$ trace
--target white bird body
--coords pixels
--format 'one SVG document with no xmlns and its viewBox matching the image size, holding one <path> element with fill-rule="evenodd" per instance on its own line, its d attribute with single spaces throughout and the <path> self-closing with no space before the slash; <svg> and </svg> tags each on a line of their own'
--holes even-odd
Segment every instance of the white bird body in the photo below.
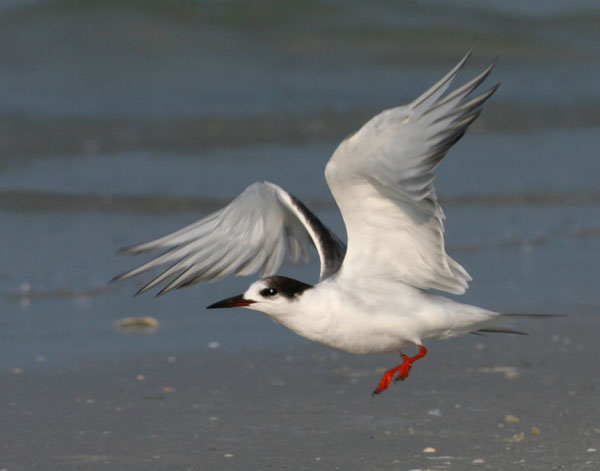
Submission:
<svg viewBox="0 0 600 471">
<path fill-rule="evenodd" d="M 346 352 L 356 354 L 383 353 L 397 353 L 411 345 L 421 345 L 425 339 L 443 339 L 486 328 L 492 328 L 501 324 L 498 314 L 477 307 L 464 304 L 394 281 L 367 277 L 346 279 L 341 272 L 305 291 L 292 302 L 279 304 L 255 302 L 247 307 L 267 313 L 272 319 L 307 339 Z M 258 280 L 242 295 L 248 299 L 260 299 L 259 292 L 268 285 Z"/>
<path fill-rule="evenodd" d="M 326 166 L 325 176 L 345 223 L 348 239 L 347 247 L 299 200 L 275 184 L 265 182 L 252 184 L 225 208 L 191 225 L 158 239 L 122 250 L 128 254 L 168 248 L 162 255 L 116 278 L 126 279 L 167 264 L 172 265 L 138 291 L 143 292 L 164 282 L 160 294 L 202 281 L 216 280 L 231 275 L 247 275 L 260 271 L 265 277 L 253 283 L 245 293 L 214 304 L 208 307 L 244 307 L 259 311 L 305 338 L 350 353 L 401 353 L 403 363 L 385 373 L 374 393 L 383 392 L 394 378 L 405 379 L 413 362 L 425 355 L 424 339 L 443 339 L 478 330 L 519 333 L 502 327 L 511 317 L 476 307 L 459 303 L 428 291 L 432 289 L 461 295 L 466 289 L 471 276 L 445 252 L 443 232 L 444 214 L 438 202 L 433 184 L 435 169 L 448 151 L 480 113 L 482 104 L 495 92 L 497 85 L 476 97 L 469 97 L 491 72 L 493 64 L 473 79 L 450 93 L 445 93 L 468 57 L 468 53 L 447 75 L 410 104 L 383 111 L 340 144 Z M 308 259 L 310 245 L 315 246 L 321 262 L 319 282 L 314 286 L 284 277 L 272 276 L 280 266 L 287 250 L 292 260 Z M 412 358 L 402 354 L 402 349 L 416 345 L 420 352 Z"/>
</svg>

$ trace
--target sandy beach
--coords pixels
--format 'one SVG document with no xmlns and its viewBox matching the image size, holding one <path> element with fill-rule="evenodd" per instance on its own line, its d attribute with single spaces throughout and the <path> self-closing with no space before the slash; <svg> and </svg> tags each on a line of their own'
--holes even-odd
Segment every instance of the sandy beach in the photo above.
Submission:
<svg viewBox="0 0 600 471">
<path fill-rule="evenodd" d="M 597 140 L 600 135 L 600 11 L 596 0 L 565 2 L 346 2 L 339 0 L 282 3 L 274 0 L 260 2 L 5 0 L 0 11 L 0 470 L 392 470 L 595 471 L 600 469 L 600 288 L 600 159 Z M 146 260 L 115 255 L 116 249 L 170 232 L 220 208 L 253 181 L 272 180 L 300 198 L 344 239 L 344 227 L 322 175 L 325 164 L 337 144 L 376 112 L 411 100 L 442 76 L 472 47 L 473 55 L 458 84 L 480 72 L 497 55 L 501 56 L 489 82 L 502 84 L 477 121 L 437 170 L 436 188 L 446 215 L 446 249 L 474 277 L 464 302 L 507 313 L 562 313 L 568 317 L 521 321 L 516 327 L 531 335 L 476 335 L 427 344 L 428 356 L 416 363 L 409 378 L 378 397 L 370 397 L 383 371 L 398 364 L 398 356 L 351 356 L 306 342 L 260 314 L 239 309 L 207 311 L 205 306 L 243 292 L 255 277 L 229 279 L 155 297 L 151 294 L 132 296 L 147 278 L 110 285 L 108 279 Z M 319 272 L 314 258 L 308 265 L 283 264 L 280 274 L 314 284 Z M 122 319 L 148 316 L 155 325 L 144 332 L 117 327 Z"/>
<path fill-rule="evenodd" d="M 83 360 L 69 365 L 37 367 L 2 375 L 3 424 L 11 424 L 2 431 L 2 464 L 7 470 L 46 469 L 237 469 L 242 470 L 303 469 L 375 470 L 382 469 L 533 469 L 597 469 L 600 431 L 597 413 L 597 348 L 598 316 L 582 315 L 578 321 L 589 327 L 583 331 L 568 318 L 527 324 L 530 336 L 475 337 L 435 344 L 429 356 L 414 368 L 409 378 L 378 397 L 369 395 L 383 370 L 395 360 L 388 356 L 351 356 L 309 344 L 274 350 L 230 350 L 206 347 L 195 352 L 147 355 L 142 354 Z"/>
</svg>

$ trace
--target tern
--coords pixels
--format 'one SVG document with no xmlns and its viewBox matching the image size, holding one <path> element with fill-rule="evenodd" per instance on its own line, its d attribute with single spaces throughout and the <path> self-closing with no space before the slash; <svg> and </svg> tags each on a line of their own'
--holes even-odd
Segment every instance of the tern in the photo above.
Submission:
<svg viewBox="0 0 600 471">
<path fill-rule="evenodd" d="M 124 280 L 165 265 L 171 265 L 140 289 L 138 294 L 162 284 L 158 295 L 199 282 L 218 280 L 230 275 L 250 275 L 260 271 L 261 279 L 252 283 L 244 293 L 210 305 L 208 309 L 240 307 L 259 311 L 306 339 L 352 354 L 396 353 L 401 355 L 402 363 L 384 373 L 373 393 L 378 395 L 394 381 L 406 379 L 414 362 L 428 354 L 423 341 L 482 331 L 520 333 L 506 326 L 516 314 L 503 314 L 458 302 L 431 291 L 464 294 L 471 278 L 465 269 L 445 252 L 443 214 L 434 189 L 434 171 L 450 149 L 479 115 L 483 104 L 498 89 L 499 83 L 479 94 L 472 94 L 492 71 L 495 61 L 471 80 L 450 92 L 449 87 L 469 57 L 468 52 L 450 72 L 410 104 L 385 110 L 371 119 L 339 145 L 326 165 L 325 177 L 345 223 L 347 238 L 346 245 L 329 229 L 300 200 L 277 185 L 266 181 L 253 183 L 226 207 L 182 229 L 146 243 L 124 248 L 120 252 L 131 254 L 160 250 L 164 252 L 146 263 L 113 279 Z M 308 260 L 313 245 L 320 260 L 319 282 L 313 285 L 282 276 L 273 276 L 281 265 L 287 251 L 292 261 Z M 418 348 L 418 353 L 410 357 L 402 351 L 410 346 Z"/>
</svg>

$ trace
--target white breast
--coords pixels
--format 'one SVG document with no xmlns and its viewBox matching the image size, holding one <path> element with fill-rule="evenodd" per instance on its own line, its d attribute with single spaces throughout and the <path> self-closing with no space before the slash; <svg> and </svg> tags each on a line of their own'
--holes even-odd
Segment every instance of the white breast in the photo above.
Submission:
<svg viewBox="0 0 600 471">
<path fill-rule="evenodd" d="M 481 328 L 496 314 L 476 307 L 458 303 L 443 297 L 437 296 L 398 282 L 368 279 L 360 281 L 344 279 L 342 275 L 333 277 L 304 292 L 298 300 L 291 305 L 289 311 L 272 317 L 278 322 L 305 338 L 346 352 L 357 354 L 399 352 L 408 346 L 421 344 L 425 338 L 446 338 Z"/>
</svg>

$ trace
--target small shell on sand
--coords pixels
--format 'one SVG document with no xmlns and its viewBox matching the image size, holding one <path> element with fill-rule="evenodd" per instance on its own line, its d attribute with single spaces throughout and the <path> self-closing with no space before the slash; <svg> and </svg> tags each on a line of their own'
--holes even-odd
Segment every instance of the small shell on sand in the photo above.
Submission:
<svg viewBox="0 0 600 471">
<path fill-rule="evenodd" d="M 524 432 L 520 432 L 520 433 L 515 434 L 511 437 L 504 440 L 505 441 L 509 443 L 515 443 L 522 442 L 525 438 L 525 436 Z"/>
<path fill-rule="evenodd" d="M 478 369 L 479 372 L 484 373 L 499 373 L 503 374 L 506 379 L 515 379 L 520 375 L 516 367 L 510 366 L 494 366 L 490 367 L 483 367 Z"/>
<path fill-rule="evenodd" d="M 505 423 L 508 424 L 513 423 L 517 423 L 521 420 L 519 418 L 513 415 L 507 415 L 504 420 Z"/>
<path fill-rule="evenodd" d="M 152 331 L 158 328 L 160 325 L 159 321 L 152 317 L 148 316 L 144 316 L 140 317 L 128 317 L 120 319 L 114 322 L 113 326 L 119 330 L 128 332 L 141 331 L 147 332 L 148 331 Z"/>
<path fill-rule="evenodd" d="M 436 449 L 432 447 L 427 447 L 422 450 L 423 453 L 435 453 L 436 451 Z"/>
</svg>

